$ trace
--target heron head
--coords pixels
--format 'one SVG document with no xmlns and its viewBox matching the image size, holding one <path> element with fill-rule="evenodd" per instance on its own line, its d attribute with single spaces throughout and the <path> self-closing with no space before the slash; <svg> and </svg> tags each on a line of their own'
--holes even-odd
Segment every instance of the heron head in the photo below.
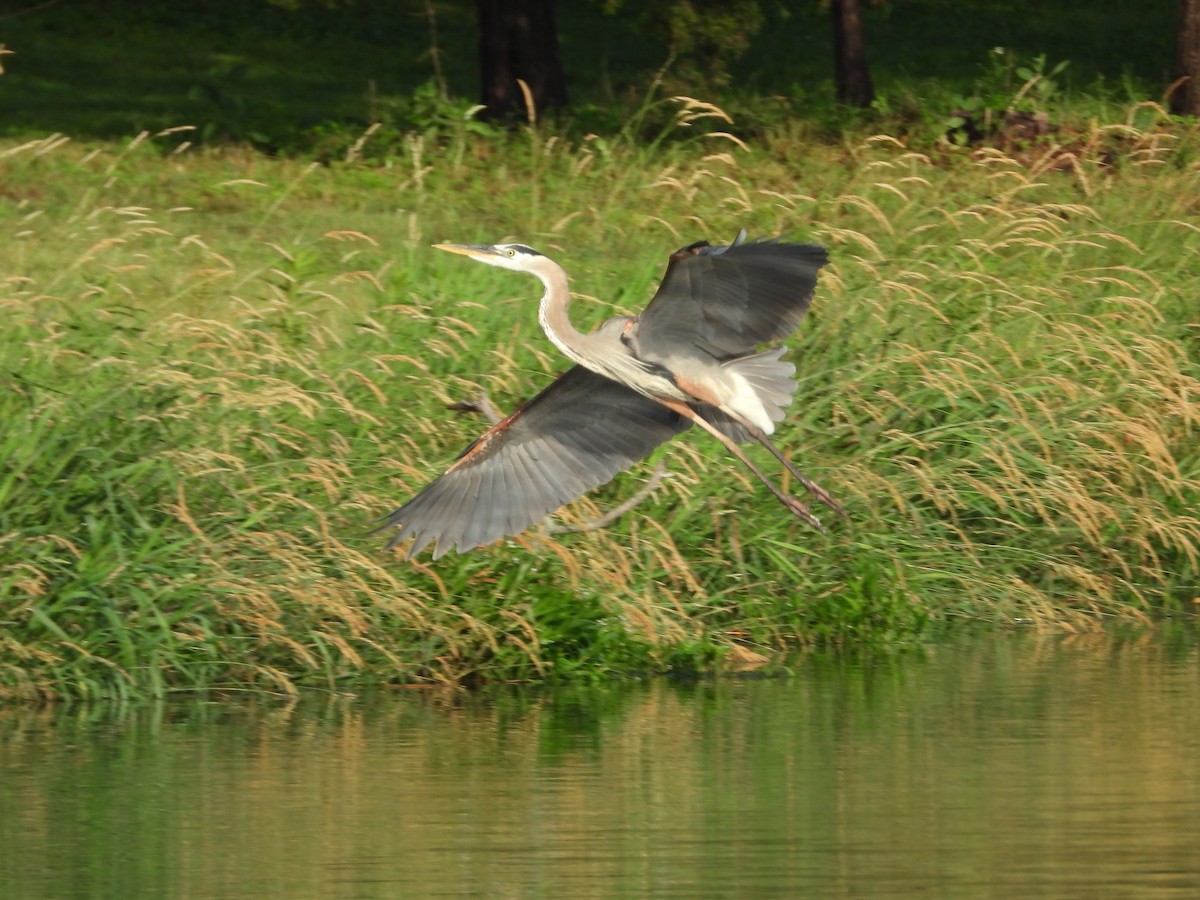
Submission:
<svg viewBox="0 0 1200 900">
<path fill-rule="evenodd" d="M 489 265 L 520 271 L 530 271 L 531 267 L 544 258 L 542 254 L 526 245 L 516 244 L 478 245 L 456 244 L 433 244 L 434 248 L 466 256 Z"/>
</svg>

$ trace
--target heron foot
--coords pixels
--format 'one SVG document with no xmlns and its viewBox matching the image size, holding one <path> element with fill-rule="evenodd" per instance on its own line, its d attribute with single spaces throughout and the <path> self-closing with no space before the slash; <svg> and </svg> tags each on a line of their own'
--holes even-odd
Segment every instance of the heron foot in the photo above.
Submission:
<svg viewBox="0 0 1200 900">
<path fill-rule="evenodd" d="M 842 518 L 846 518 L 847 514 L 842 506 L 829 492 L 807 477 L 802 477 L 801 482 L 810 495 L 816 500 L 833 511 Z"/>
<path fill-rule="evenodd" d="M 824 531 L 824 528 L 819 518 L 813 514 L 809 508 L 805 503 L 794 496 L 790 495 L 783 495 L 781 499 L 788 510 L 819 531 Z"/>
</svg>

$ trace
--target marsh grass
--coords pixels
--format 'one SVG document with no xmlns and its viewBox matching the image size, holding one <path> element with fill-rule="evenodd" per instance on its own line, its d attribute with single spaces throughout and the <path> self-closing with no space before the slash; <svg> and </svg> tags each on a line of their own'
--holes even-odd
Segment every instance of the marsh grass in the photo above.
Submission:
<svg viewBox="0 0 1200 900">
<path fill-rule="evenodd" d="M 137 696 L 195 689 L 274 691 L 403 683 L 574 677 L 773 662 L 791 647 L 813 642 L 894 642 L 931 634 L 958 620 L 1080 630 L 1192 609 L 1198 597 L 1200 461 L 1196 132 L 1145 106 L 1057 145 L 923 154 L 884 134 L 830 147 L 769 139 L 749 146 L 722 133 L 720 110 L 678 98 L 690 136 L 650 147 L 630 138 L 567 140 L 535 124 L 513 136 L 409 136 L 406 153 L 383 165 L 313 164 L 186 147 L 186 130 L 86 150 L 56 137 L 0 149 L 5 188 L 0 411 L 0 693 L 7 698 Z M 403 562 L 366 533 L 374 520 L 421 487 L 485 426 L 446 408 L 484 390 L 505 410 L 533 394 L 564 366 L 535 327 L 536 285 L 429 252 L 430 241 L 521 239 L 555 255 L 575 277 L 577 321 L 591 326 L 613 312 L 637 311 L 652 293 L 668 250 L 700 237 L 728 238 L 739 229 L 822 240 L 833 252 L 812 313 L 792 342 L 801 382 L 797 405 L 777 436 L 782 447 L 845 503 L 850 516 L 821 535 L 798 525 L 712 443 L 689 434 L 559 515 L 586 522 L 633 494 L 658 459 L 672 474 L 635 510 L 604 530 L 551 536 L 544 528 L 461 557 Z"/>
</svg>

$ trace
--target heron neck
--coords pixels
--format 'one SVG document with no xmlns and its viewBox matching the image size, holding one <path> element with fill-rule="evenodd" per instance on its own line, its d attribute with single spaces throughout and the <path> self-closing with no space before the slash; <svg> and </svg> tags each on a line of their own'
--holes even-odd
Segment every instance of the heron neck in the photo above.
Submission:
<svg viewBox="0 0 1200 900">
<path fill-rule="evenodd" d="M 570 295 L 566 272 L 556 266 L 556 270 L 540 274 L 545 290 L 539 306 L 539 324 L 550 339 L 563 353 L 576 362 L 583 363 L 579 347 L 586 343 L 587 336 L 575 329 L 568 316 L 568 308 Z"/>
</svg>

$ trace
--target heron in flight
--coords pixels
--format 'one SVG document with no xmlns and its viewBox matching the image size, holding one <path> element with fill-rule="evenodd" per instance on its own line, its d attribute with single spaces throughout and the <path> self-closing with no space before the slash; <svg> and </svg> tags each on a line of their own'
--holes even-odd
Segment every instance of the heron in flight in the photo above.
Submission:
<svg viewBox="0 0 1200 900">
<path fill-rule="evenodd" d="M 396 527 L 388 550 L 410 537 L 409 559 L 434 543 L 434 560 L 454 549 L 461 553 L 520 532 L 649 455 L 654 448 L 694 424 L 710 433 L 754 473 L 789 511 L 817 528 L 821 524 L 805 503 L 774 484 L 737 445 L 753 440 L 763 445 L 816 500 L 840 514 L 841 508 L 827 492 L 800 472 L 768 439 L 796 391 L 795 366 L 783 360 L 784 346 L 759 349 L 792 333 L 810 305 L 819 270 L 829 259 L 823 246 L 777 240 L 747 240 L 743 230 L 729 247 L 696 242 L 673 253 L 657 293 L 640 316 L 611 318 L 590 334 L 576 331 L 568 316 L 569 291 L 567 273 L 548 257 L 522 244 L 475 245 L 439 244 L 433 246 L 494 266 L 535 275 L 545 286 L 537 317 L 548 338 L 576 364 L 517 411 L 498 422 L 462 452 L 449 469 L 408 502 L 383 518 L 378 530 Z"/>
</svg>

